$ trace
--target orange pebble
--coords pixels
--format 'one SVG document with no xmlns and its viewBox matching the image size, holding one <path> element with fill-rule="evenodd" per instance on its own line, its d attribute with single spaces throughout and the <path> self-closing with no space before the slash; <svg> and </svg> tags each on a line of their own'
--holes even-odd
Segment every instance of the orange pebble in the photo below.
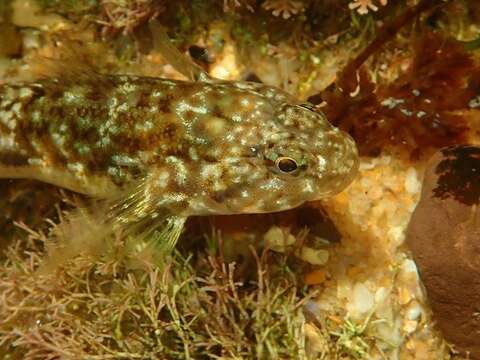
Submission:
<svg viewBox="0 0 480 360">
<path fill-rule="evenodd" d="M 305 274 L 304 279 L 305 284 L 310 285 L 317 285 L 322 283 L 326 281 L 327 277 L 326 271 L 322 269 L 320 270 L 316 270 Z"/>
<path fill-rule="evenodd" d="M 362 273 L 362 269 L 358 267 L 354 266 L 352 267 L 351 267 L 347 270 L 347 274 L 349 278 L 354 278 L 358 276 L 358 275 Z"/>
</svg>

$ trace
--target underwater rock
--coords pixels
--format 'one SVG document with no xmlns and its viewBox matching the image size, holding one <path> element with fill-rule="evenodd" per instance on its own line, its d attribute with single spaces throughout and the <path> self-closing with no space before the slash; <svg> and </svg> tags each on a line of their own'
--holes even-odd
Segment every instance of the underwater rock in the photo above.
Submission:
<svg viewBox="0 0 480 360">
<path fill-rule="evenodd" d="M 407 233 L 407 243 L 419 268 L 420 276 L 425 286 L 435 319 L 446 340 L 454 344 L 456 349 L 463 353 L 470 352 L 470 359 L 480 359 L 480 314 L 479 310 L 480 298 L 480 212 L 478 208 L 480 200 L 480 147 L 472 146 L 454 146 L 442 150 L 433 156 L 428 165 L 424 180 L 421 199 L 412 216 Z"/>
</svg>

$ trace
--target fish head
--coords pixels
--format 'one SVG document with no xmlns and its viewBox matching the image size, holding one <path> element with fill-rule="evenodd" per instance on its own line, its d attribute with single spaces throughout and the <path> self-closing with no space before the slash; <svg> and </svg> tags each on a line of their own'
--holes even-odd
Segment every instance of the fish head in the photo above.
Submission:
<svg viewBox="0 0 480 360">
<path fill-rule="evenodd" d="M 288 105 L 279 106 L 261 121 L 241 124 L 241 131 L 232 128 L 225 137 L 238 135 L 234 140 L 235 146 L 224 147 L 222 157 L 213 162 L 202 164 L 203 168 L 198 171 L 199 177 L 208 180 L 202 184 L 203 193 L 208 199 L 203 196 L 200 214 L 229 214 L 266 213 L 287 210 L 298 206 L 306 202 L 322 199 L 340 192 L 352 182 L 358 170 L 358 153 L 355 143 L 349 135 L 330 124 L 322 113 L 309 106 L 294 104 Z"/>
</svg>

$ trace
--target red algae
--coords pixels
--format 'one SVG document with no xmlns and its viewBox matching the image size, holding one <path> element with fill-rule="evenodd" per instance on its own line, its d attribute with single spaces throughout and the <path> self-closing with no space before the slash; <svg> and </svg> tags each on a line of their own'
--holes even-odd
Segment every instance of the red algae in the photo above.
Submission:
<svg viewBox="0 0 480 360">
<path fill-rule="evenodd" d="M 364 68 L 358 71 L 357 89 L 355 95 L 341 90 L 344 85 L 340 82 L 335 89 L 328 89 L 320 95 L 327 105 L 324 109 L 328 118 L 333 124 L 350 133 L 357 142 L 361 155 L 376 155 L 383 149 L 393 145 L 405 149 L 412 156 L 418 156 L 425 150 L 467 142 L 468 124 L 464 113 L 471 109 L 472 100 L 478 92 L 480 77 L 480 67 L 459 42 L 436 33 L 426 33 L 413 40 L 413 61 L 405 72 L 393 82 L 385 84 L 374 84 Z M 345 89 L 351 88 L 351 84 L 346 84 Z"/>
</svg>

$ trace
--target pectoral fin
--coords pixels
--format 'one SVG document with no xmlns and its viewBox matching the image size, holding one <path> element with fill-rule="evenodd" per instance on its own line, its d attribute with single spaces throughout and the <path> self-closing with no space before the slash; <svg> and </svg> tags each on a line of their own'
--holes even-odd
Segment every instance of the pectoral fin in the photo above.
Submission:
<svg viewBox="0 0 480 360">
<path fill-rule="evenodd" d="M 69 213 L 66 217 L 54 230 L 55 243 L 49 250 L 49 256 L 40 272 L 49 272 L 63 265 L 69 260 L 78 255 L 84 253 L 95 256 L 101 255 L 106 249 L 106 243 L 111 243 L 115 236 L 121 236 L 136 244 L 135 248 L 148 251 L 154 255 L 152 258 L 157 260 L 168 255 L 174 248 L 184 228 L 186 217 L 175 214 L 169 209 L 156 206 L 159 200 L 145 193 L 145 185 L 143 181 L 139 186 L 123 195 L 114 199 L 101 200 L 93 202 L 88 206 L 80 207 Z"/>
</svg>

